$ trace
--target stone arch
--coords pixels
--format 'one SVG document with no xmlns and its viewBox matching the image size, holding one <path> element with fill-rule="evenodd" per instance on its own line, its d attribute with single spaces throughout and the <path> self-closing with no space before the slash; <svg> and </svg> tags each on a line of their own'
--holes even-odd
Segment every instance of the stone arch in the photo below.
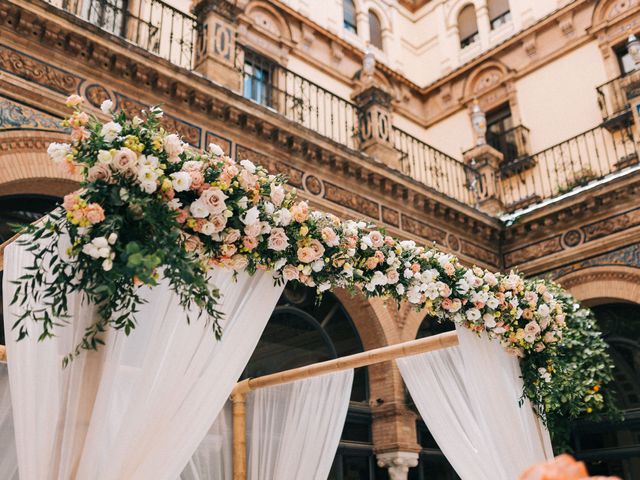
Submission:
<svg viewBox="0 0 640 480">
<path fill-rule="evenodd" d="M 52 163 L 46 152 L 50 142 L 64 142 L 68 140 L 68 134 L 62 132 L 24 131 L 10 131 L 0 132 L 0 186 L 1 195 L 28 194 L 41 194 L 61 196 L 77 188 L 81 177 L 71 175 Z"/>
<path fill-rule="evenodd" d="M 464 90 L 464 98 L 472 98 L 481 95 L 493 89 L 503 83 L 508 74 L 508 69 L 503 63 L 496 61 L 491 61 L 484 64 L 469 75 L 466 80 Z"/>
<path fill-rule="evenodd" d="M 579 300 L 590 306 L 614 302 L 626 302 L 640 304 L 640 268 L 621 266 L 598 266 L 583 269 L 563 276 L 557 279 L 557 282 L 574 295 Z"/>
<path fill-rule="evenodd" d="M 263 1 L 253 1 L 245 8 L 245 14 L 253 23 L 257 27 L 271 36 L 278 39 L 286 42 L 290 42 L 292 38 L 291 31 L 287 23 L 279 12 L 271 5 Z"/>
<path fill-rule="evenodd" d="M 604 23 L 608 23 L 612 21 L 617 17 L 636 6 L 640 3 L 640 0 L 600 0 L 595 6 L 592 17 L 592 27 Z"/>
</svg>

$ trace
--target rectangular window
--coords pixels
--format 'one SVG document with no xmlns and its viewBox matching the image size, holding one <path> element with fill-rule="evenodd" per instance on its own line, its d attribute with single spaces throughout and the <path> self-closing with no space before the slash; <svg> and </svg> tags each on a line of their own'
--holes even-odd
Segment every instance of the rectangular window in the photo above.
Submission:
<svg viewBox="0 0 640 480">
<path fill-rule="evenodd" d="M 275 64 L 267 59 L 250 51 L 245 51 L 245 57 L 243 75 L 243 96 L 256 102 L 268 107 L 273 107 L 274 100 Z"/>
<path fill-rule="evenodd" d="M 487 113 L 487 133 L 486 135 L 487 143 L 503 154 L 505 162 L 515 160 L 519 155 L 517 139 L 516 140 L 512 116 L 509 105 L 506 104 Z"/>
<path fill-rule="evenodd" d="M 491 28 L 492 30 L 497 28 L 507 23 L 511 20 L 511 14 L 508 0 L 490 0 L 488 3 L 488 10 Z"/>
<path fill-rule="evenodd" d="M 626 75 L 636 70 L 636 66 L 632 58 L 627 49 L 626 44 L 624 44 L 614 49 L 617 58 L 621 74 L 622 75 Z"/>
</svg>

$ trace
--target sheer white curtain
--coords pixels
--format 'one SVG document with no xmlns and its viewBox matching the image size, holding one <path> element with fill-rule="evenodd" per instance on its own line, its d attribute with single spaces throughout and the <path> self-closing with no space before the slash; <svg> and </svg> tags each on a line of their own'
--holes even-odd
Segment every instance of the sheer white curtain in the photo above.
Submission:
<svg viewBox="0 0 640 480">
<path fill-rule="evenodd" d="M 347 413 L 353 378 L 353 369 L 262 389 L 247 394 L 247 446 L 248 480 L 325 480 L 328 476 L 337 449 Z M 232 480 L 232 475 L 232 435 L 230 404 L 226 405 L 181 476 L 181 480 Z"/>
<path fill-rule="evenodd" d="M 7 365 L 0 362 L 0 479 L 7 480 L 18 480 L 18 467 L 15 443 L 12 413 L 9 383 Z"/>
<path fill-rule="evenodd" d="M 20 276 L 33 257 L 25 248 L 14 243 L 5 250 L 4 309 L 8 359 L 20 480 L 40 480 L 78 478 L 113 480 L 126 478 L 174 480 L 182 471 L 213 423 L 247 362 L 284 287 L 274 285 L 269 272 L 258 272 L 253 278 L 241 273 L 235 283 L 229 270 L 219 269 L 212 274 L 212 282 L 220 288 L 225 319 L 223 340 L 217 342 L 202 321 L 186 325 L 186 314 L 166 281 L 141 293 L 147 302 L 137 315 L 138 326 L 128 338 L 121 332 L 109 332 L 106 345 L 97 352 L 85 352 L 65 369 L 61 369 L 61 359 L 81 337 L 83 328 L 96 316 L 95 307 L 82 302 L 78 295 L 68 298 L 72 324 L 57 330 L 55 339 L 38 342 L 35 333 L 29 338 L 17 343 L 10 329 L 21 309 L 8 305 L 15 287 L 10 282 Z"/>
<path fill-rule="evenodd" d="M 248 396 L 248 412 L 247 421 L 249 426 L 248 451 L 248 480 L 327 480 L 345 422 L 353 380 L 353 369 L 257 390 Z"/>
<path fill-rule="evenodd" d="M 520 369 L 517 358 L 509 355 L 497 341 L 490 341 L 484 336 L 480 338 L 465 328 L 457 328 L 460 346 L 398 359 L 397 363 L 403 378 L 427 426 L 450 463 L 463 480 L 511 480 L 516 478 L 529 466 L 553 457 L 549 435 L 527 401 L 520 407 L 518 402 L 522 392 L 522 382 Z"/>
</svg>

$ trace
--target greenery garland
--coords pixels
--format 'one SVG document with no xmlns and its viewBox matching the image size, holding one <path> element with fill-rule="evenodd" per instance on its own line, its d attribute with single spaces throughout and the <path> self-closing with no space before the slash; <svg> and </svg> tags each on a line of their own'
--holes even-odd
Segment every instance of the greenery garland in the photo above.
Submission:
<svg viewBox="0 0 640 480">
<path fill-rule="evenodd" d="M 102 110 L 113 118 L 105 124 L 81 110 L 83 99 L 73 94 L 66 103 L 74 112 L 66 122 L 72 127 L 71 144 L 52 143 L 47 150 L 55 164 L 82 175 L 81 189 L 65 197 L 63 206 L 38 224 L 27 227 L 21 241 L 34 255 L 26 274 L 14 282 L 16 286 L 11 303 L 22 308 L 14 327 L 21 340 L 36 324 L 40 340 L 53 336 L 55 327 L 68 316 L 66 299 L 70 293 L 80 292 L 100 308 L 97 321 L 86 330 L 82 340 L 64 360 L 65 365 L 84 349 L 96 349 L 102 343 L 101 334 L 110 327 L 129 334 L 136 326 L 135 314 L 142 301 L 138 293 L 139 285 L 155 285 L 160 275 L 165 276 L 187 310 L 195 306 L 217 337 L 221 336 L 218 289 L 207 279 L 210 268 L 221 267 L 252 273 L 259 269 L 272 271 L 275 282 L 298 281 L 321 292 L 336 287 L 361 290 L 367 297 L 380 296 L 406 302 L 428 314 L 486 334 L 520 358 L 525 386 L 523 394 L 553 429 L 562 422 L 556 419 L 608 411 L 609 397 L 601 392 L 611 377 L 611 363 L 596 335 L 589 337 L 583 330 L 595 327 L 561 288 L 545 280 L 525 281 L 518 273 L 500 274 L 476 267 L 466 269 L 453 255 L 393 238 L 368 222 L 339 219 L 333 215 L 310 210 L 306 202 L 297 202 L 295 189 L 285 189 L 286 180 L 247 160 L 236 163 L 214 144 L 205 152 L 198 151 L 161 127 L 162 110 L 155 107 L 140 117 L 127 118 L 124 112 L 113 113 L 110 100 L 103 103 Z M 596 347 L 579 351 L 575 348 L 588 337 Z"/>
</svg>

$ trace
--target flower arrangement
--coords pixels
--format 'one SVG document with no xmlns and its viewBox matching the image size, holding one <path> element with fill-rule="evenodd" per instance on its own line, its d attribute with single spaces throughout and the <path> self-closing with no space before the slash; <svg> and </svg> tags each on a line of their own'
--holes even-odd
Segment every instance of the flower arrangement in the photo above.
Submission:
<svg viewBox="0 0 640 480">
<path fill-rule="evenodd" d="M 135 312 L 141 301 L 137 289 L 142 285 L 155 285 L 162 274 L 187 308 L 197 307 L 217 336 L 221 335 L 218 291 L 208 280 L 208 270 L 220 267 L 252 273 L 259 269 L 271 271 L 276 282 L 298 281 L 321 292 L 333 288 L 359 289 L 367 296 L 381 296 L 407 302 L 441 319 L 449 320 L 501 342 L 508 351 L 524 360 L 528 384 L 524 394 L 536 404 L 541 415 L 548 411 L 544 387 L 554 375 L 558 348 L 568 329 L 566 302 L 546 281 L 526 282 L 518 273 L 498 274 L 477 267 L 466 268 L 452 255 L 392 237 L 366 221 L 342 220 L 333 215 L 312 210 L 305 201 L 297 201 L 295 189 L 286 189 L 286 179 L 246 160 L 235 162 L 213 143 L 205 152 L 194 149 L 160 126 L 162 111 L 155 106 L 142 117 L 127 118 L 124 112 L 112 112 L 109 100 L 101 108 L 112 119 L 104 124 L 81 109 L 83 99 L 73 94 L 66 103 L 74 110 L 67 123 L 72 127 L 71 144 L 51 144 L 48 151 L 54 162 L 82 175 L 81 189 L 66 196 L 63 205 L 39 224 L 27 227 L 25 241 L 36 256 L 27 274 L 18 280 L 14 301 L 27 306 L 25 314 L 15 324 L 20 339 L 28 334 L 27 318 L 42 326 L 41 340 L 52 335 L 56 319 L 65 317 L 67 294 L 80 290 L 99 307 L 99 319 L 85 333 L 83 340 L 64 361 L 101 344 L 100 334 L 107 328 L 123 329 L 127 335 L 135 326 Z M 543 357 L 546 370 L 542 371 L 538 359 Z"/>
</svg>

